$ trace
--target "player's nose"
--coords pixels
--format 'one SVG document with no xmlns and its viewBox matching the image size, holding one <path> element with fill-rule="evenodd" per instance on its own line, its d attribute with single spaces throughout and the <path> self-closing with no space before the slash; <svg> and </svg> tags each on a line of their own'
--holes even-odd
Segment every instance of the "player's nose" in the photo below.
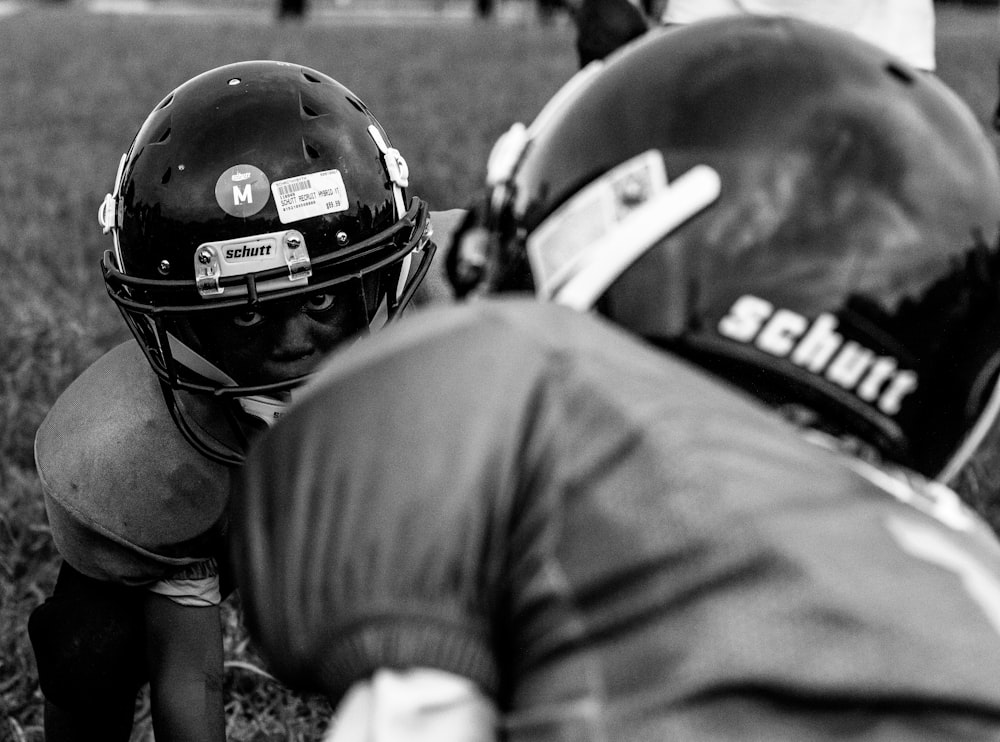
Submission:
<svg viewBox="0 0 1000 742">
<path fill-rule="evenodd" d="M 310 354 L 316 351 L 315 337 L 311 327 L 312 321 L 306 313 L 300 311 L 284 312 L 276 324 L 276 334 L 273 354 L 275 358 L 285 360 L 294 360 Z"/>
</svg>

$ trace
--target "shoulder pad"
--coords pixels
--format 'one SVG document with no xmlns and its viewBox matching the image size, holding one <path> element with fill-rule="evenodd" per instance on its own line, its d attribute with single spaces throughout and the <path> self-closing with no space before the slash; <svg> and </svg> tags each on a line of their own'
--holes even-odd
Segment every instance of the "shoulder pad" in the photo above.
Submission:
<svg viewBox="0 0 1000 742">
<path fill-rule="evenodd" d="M 176 429 L 163 400 L 159 384 L 137 344 L 131 340 L 111 350 L 81 374 L 58 399 L 36 432 L 35 456 L 54 540 L 63 557 L 80 571 L 100 579 L 133 582 L 153 581 L 178 567 L 211 555 L 217 530 L 222 527 L 228 496 L 229 470 L 199 455 Z"/>
</svg>

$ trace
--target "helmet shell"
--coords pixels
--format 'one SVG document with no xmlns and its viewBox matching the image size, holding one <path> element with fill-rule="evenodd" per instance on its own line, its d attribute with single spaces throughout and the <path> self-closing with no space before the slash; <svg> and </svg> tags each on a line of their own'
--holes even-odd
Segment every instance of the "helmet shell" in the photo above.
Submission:
<svg viewBox="0 0 1000 742">
<path fill-rule="evenodd" d="M 996 252 L 982 243 L 1000 224 L 1000 175 L 993 150 L 970 110 L 937 77 L 914 70 L 885 51 L 843 32 L 792 19 L 739 17 L 656 31 L 615 55 L 562 102 L 533 133 L 499 199 L 493 190 L 488 219 L 498 244 L 489 273 L 495 291 L 533 286 L 524 243 L 564 202 L 617 165 L 650 150 L 660 153 L 670 180 L 704 164 L 716 171 L 722 185 L 717 200 L 650 248 L 605 291 L 596 308 L 629 329 L 688 356 L 773 402 L 803 402 L 844 431 L 873 443 L 887 455 L 925 472 L 938 473 L 984 408 L 1000 349 Z"/>
<path fill-rule="evenodd" d="M 281 396 L 309 376 L 289 365 L 288 374 L 264 377 L 213 340 L 239 316 L 288 316 L 310 306 L 334 306 L 339 310 L 327 317 L 331 328 L 314 347 L 324 351 L 356 332 L 379 327 L 404 309 L 428 270 L 433 254 L 426 203 L 416 198 L 407 201 L 408 167 L 370 111 L 354 93 L 327 75 L 306 67 L 274 61 L 248 61 L 216 68 L 192 78 L 167 95 L 146 118 L 121 161 L 113 190 L 99 210 L 99 220 L 114 241 L 101 263 L 106 286 L 162 384 L 168 404 L 184 434 L 194 443 L 196 426 L 188 424 L 173 391 L 206 393 L 247 404 L 260 395 Z M 280 321 L 261 335 L 264 355 L 277 351 L 284 325 Z M 228 464 L 239 459 L 196 443 L 199 450 Z"/>
<path fill-rule="evenodd" d="M 119 241 L 122 272 L 145 279 L 194 279 L 194 251 L 202 243 L 284 230 L 271 184 L 319 171 L 336 170 L 343 176 L 348 208 L 292 223 L 303 234 L 313 257 L 353 244 L 392 224 L 398 216 L 379 150 L 367 127 L 381 127 L 360 99 L 337 81 L 310 68 L 277 62 L 253 61 L 228 65 L 205 72 L 176 88 L 153 110 L 139 130 L 127 154 L 120 183 L 121 211 Z"/>
</svg>

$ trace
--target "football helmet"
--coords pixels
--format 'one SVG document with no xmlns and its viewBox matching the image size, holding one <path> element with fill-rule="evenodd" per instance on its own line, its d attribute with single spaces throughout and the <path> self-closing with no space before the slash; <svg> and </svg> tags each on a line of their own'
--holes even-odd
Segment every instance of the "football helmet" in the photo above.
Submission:
<svg viewBox="0 0 1000 742">
<path fill-rule="evenodd" d="M 517 124 L 497 143 L 489 160 L 487 197 L 472 210 L 448 254 L 448 272 L 456 293 L 533 290 L 544 300 L 592 310 L 730 380 L 772 404 L 797 408 L 844 436 L 875 447 L 883 458 L 947 481 L 957 472 L 997 416 L 996 376 L 1000 358 L 1000 265 L 993 240 L 1000 218 L 1000 176 L 994 151 L 971 112 L 945 84 L 852 35 L 799 20 L 739 17 L 655 31 L 616 54 L 579 72 L 546 106 L 529 128 Z"/>
<path fill-rule="evenodd" d="M 264 380 L 249 367 L 235 368 L 219 341 L 220 319 L 247 317 L 247 325 L 266 313 L 298 304 L 321 313 L 336 303 L 343 323 L 354 317 L 356 331 L 375 328 L 402 312 L 426 273 L 434 252 L 426 204 L 417 198 L 407 199 L 408 167 L 366 105 L 348 89 L 325 74 L 303 66 L 271 61 L 251 61 L 223 66 L 198 75 L 172 91 L 150 113 L 121 159 L 114 185 L 99 210 L 99 221 L 114 243 L 101 260 L 105 284 L 163 386 L 168 407 L 185 436 L 207 457 L 239 464 L 243 444 L 222 447 L 198 432 L 177 392 L 213 395 L 265 420 L 286 392 L 302 383 L 308 373 Z M 234 435 L 245 438 L 235 416 Z"/>
</svg>

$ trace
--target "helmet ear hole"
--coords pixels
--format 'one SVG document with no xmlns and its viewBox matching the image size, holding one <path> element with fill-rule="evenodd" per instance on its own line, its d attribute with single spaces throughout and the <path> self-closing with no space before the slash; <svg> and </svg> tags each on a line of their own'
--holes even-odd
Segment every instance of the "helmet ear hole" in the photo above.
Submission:
<svg viewBox="0 0 1000 742">
<path fill-rule="evenodd" d="M 913 71 L 902 66 L 895 62 L 889 62 L 886 66 L 886 71 L 892 76 L 901 82 L 908 85 L 914 83 L 916 78 Z"/>
</svg>

